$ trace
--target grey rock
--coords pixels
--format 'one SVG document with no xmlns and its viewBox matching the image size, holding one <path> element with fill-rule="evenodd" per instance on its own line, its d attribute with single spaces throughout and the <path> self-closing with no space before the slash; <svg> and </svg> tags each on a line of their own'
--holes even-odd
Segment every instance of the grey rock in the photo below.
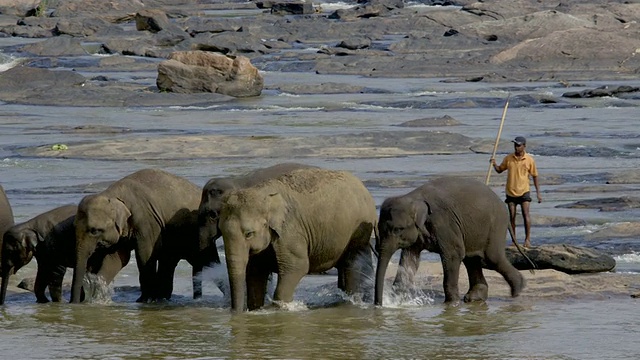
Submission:
<svg viewBox="0 0 640 360">
<path fill-rule="evenodd" d="M 551 269 L 571 274 L 605 272 L 613 270 L 616 265 L 615 259 L 609 255 L 596 250 L 583 247 L 564 244 L 554 244 L 552 245 L 543 245 L 527 248 L 523 248 L 524 253 L 536 264 L 535 269 Z M 529 270 L 534 268 L 531 265 L 513 245 L 506 248 L 506 254 L 509 261 L 519 270 Z"/>
</svg>

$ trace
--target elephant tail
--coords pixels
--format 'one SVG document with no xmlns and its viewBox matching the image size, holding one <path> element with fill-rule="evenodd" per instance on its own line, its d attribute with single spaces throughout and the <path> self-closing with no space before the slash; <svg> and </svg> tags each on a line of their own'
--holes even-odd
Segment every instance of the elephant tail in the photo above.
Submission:
<svg viewBox="0 0 640 360">
<path fill-rule="evenodd" d="M 527 256 L 522 247 L 522 246 L 515 241 L 515 237 L 512 229 L 511 226 L 508 226 L 508 231 L 510 236 L 513 243 L 516 247 L 521 255 L 530 263 L 532 267 L 529 271 L 533 274 L 535 274 L 535 270 L 533 270 L 538 268 L 536 264 Z"/>
</svg>

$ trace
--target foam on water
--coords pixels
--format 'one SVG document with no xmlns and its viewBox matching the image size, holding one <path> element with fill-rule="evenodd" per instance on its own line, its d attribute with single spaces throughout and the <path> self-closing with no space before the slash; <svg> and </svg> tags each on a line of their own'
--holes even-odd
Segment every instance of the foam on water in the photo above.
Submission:
<svg viewBox="0 0 640 360">
<path fill-rule="evenodd" d="M 640 254 L 635 252 L 627 254 L 626 254 L 615 256 L 614 255 L 614 259 L 616 262 L 635 263 L 640 263 Z"/>
</svg>

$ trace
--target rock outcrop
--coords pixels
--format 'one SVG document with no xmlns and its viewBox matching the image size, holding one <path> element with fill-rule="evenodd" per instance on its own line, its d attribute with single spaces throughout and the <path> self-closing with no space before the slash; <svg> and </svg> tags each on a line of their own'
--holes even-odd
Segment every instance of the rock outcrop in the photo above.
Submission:
<svg viewBox="0 0 640 360">
<path fill-rule="evenodd" d="M 260 95 L 264 84 L 263 78 L 247 57 L 241 56 L 232 57 L 210 52 L 200 51 L 185 51 L 183 52 L 175 52 L 170 55 L 168 60 L 161 62 L 158 66 L 158 72 L 157 85 L 160 90 L 181 93 L 213 92 L 236 97 L 247 97 Z"/>
<path fill-rule="evenodd" d="M 605 272 L 613 270 L 616 264 L 615 260 L 610 256 L 596 250 L 577 246 L 562 244 L 554 244 L 550 245 L 544 245 L 528 248 L 523 248 L 524 253 L 535 263 L 537 269 L 541 270 L 546 269 L 550 269 L 559 271 L 569 274 Z M 513 245 L 506 249 L 507 258 L 518 270 L 529 270 L 534 268 L 531 265 L 518 251 Z"/>
</svg>

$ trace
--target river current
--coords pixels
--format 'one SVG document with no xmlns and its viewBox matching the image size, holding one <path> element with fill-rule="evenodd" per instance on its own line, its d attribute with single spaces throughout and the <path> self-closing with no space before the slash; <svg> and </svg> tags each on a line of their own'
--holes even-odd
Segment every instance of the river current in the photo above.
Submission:
<svg viewBox="0 0 640 360">
<path fill-rule="evenodd" d="M 334 274 L 307 276 L 297 290 L 295 302 L 285 310 L 267 309 L 243 315 L 231 315 L 228 301 L 209 280 L 226 277 L 224 266 L 206 272 L 204 298 L 191 300 L 191 266 L 181 261 L 176 275 L 173 300 L 162 304 L 138 304 L 137 269 L 133 262 L 123 269 L 102 301 L 73 306 L 67 303 L 36 304 L 32 293 L 14 294 L 0 310 L 0 352 L 3 358 L 36 359 L 253 359 L 257 358 L 290 359 L 377 359 L 400 358 L 443 359 L 633 359 L 640 357 L 638 300 L 617 296 L 604 299 L 492 297 L 486 303 L 444 307 L 441 299 L 427 291 L 412 298 L 390 301 L 382 308 L 350 300 L 336 288 Z M 306 156 L 294 153 L 282 157 L 239 156 L 216 158 L 146 156 L 125 159 L 57 158 L 18 155 L 25 148 L 125 138 L 135 143 L 141 136 L 157 138 L 209 134 L 295 137 L 334 136 L 357 133 L 396 131 L 399 124 L 411 120 L 449 116 L 461 122 L 460 126 L 434 126 L 406 130 L 451 132 L 491 142 L 495 140 L 505 99 L 533 95 L 560 98 L 564 92 L 585 90 L 604 85 L 640 85 L 640 82 L 583 82 L 565 87 L 555 83 L 450 83 L 434 79 L 385 79 L 293 73 L 263 72 L 267 89 L 259 98 L 231 102 L 218 107 L 86 108 L 0 104 L 0 182 L 7 191 L 17 223 L 57 206 L 77 202 L 86 194 L 103 189 L 107 184 L 141 168 L 157 167 L 185 177 L 202 186 L 212 176 L 240 174 L 259 167 L 290 161 L 352 171 L 365 182 L 379 206 L 386 197 L 406 193 L 428 178 L 442 174 L 474 174 L 484 180 L 490 155 L 486 152 L 441 153 L 377 157 Z M 584 190 L 586 186 L 603 184 L 607 174 L 618 174 L 637 169 L 640 156 L 640 129 L 637 118 L 640 100 L 605 98 L 533 105 L 513 100 L 502 133 L 503 142 L 522 134 L 528 138 L 540 172 L 543 203 L 532 203 L 532 216 L 564 216 L 584 219 L 586 224 L 575 226 L 533 226 L 533 244 L 566 243 L 597 248 L 615 255 L 618 272 L 640 274 L 639 238 L 591 239 L 585 236 L 611 224 L 638 220 L 638 209 L 613 212 L 557 207 L 578 200 L 602 197 Z M 314 84 L 330 82 L 354 84 L 384 91 L 327 95 L 289 93 L 269 89 L 274 84 Z M 607 197 L 640 195 L 640 183 L 630 183 L 605 193 Z M 88 133 L 66 131 L 80 126 L 104 126 L 128 131 Z M 492 186 L 502 198 L 504 175 L 492 174 Z M 17 279 L 35 275 L 36 264 L 34 260 L 16 275 Z M 155 83 L 154 73 L 137 73 L 136 81 Z M 432 254 L 424 254 L 424 261 L 438 261 Z M 113 73 L 112 77 L 133 75 Z"/>
</svg>

